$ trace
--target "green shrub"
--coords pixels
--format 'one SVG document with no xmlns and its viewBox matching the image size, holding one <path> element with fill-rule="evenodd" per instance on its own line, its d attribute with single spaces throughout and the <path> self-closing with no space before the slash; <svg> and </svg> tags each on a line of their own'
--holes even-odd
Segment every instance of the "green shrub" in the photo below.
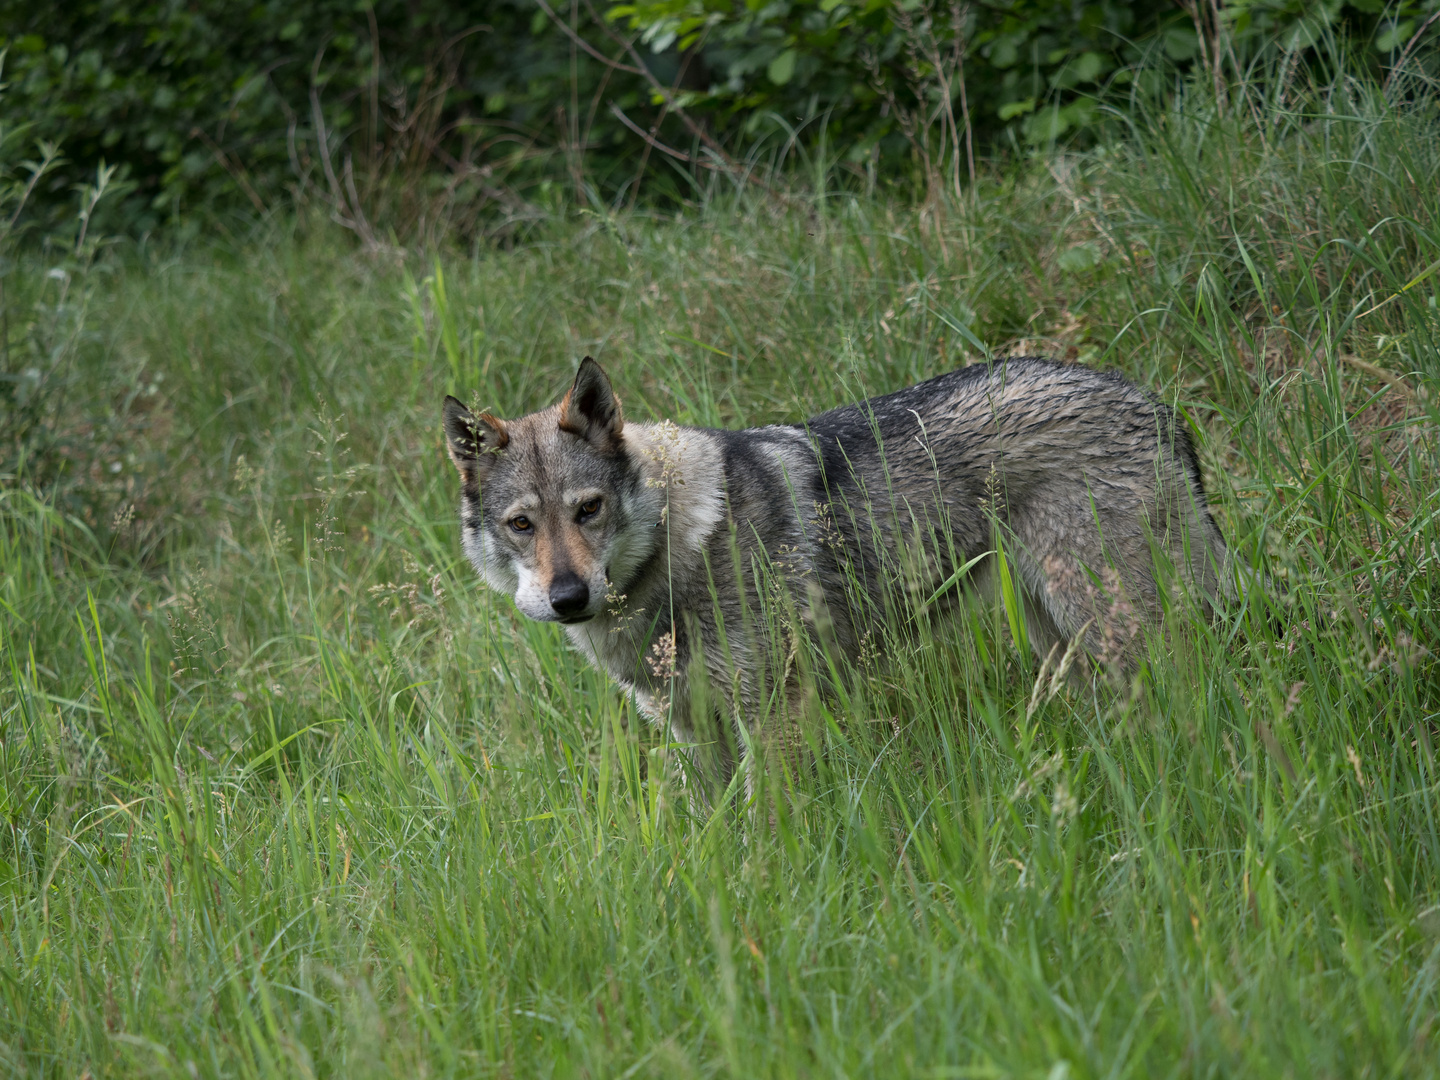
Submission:
<svg viewBox="0 0 1440 1080">
<path fill-rule="evenodd" d="M 1229 79 L 1244 73 L 1262 47 L 1276 42 L 1303 62 L 1322 39 L 1364 42 L 1372 67 L 1399 59 L 1440 0 L 1252 1 L 1219 6 L 1115 0 L 1086 4 L 1044 0 L 985 3 L 686 0 L 646 0 L 599 9 L 586 0 L 556 7 L 547 0 L 414 0 L 265 2 L 97 0 L 72 5 L 0 0 L 0 47 L 10 49 L 8 113 L 30 123 L 30 137 L 61 143 L 70 167 L 54 170 L 31 209 L 63 222 L 73 185 L 104 161 L 117 164 L 133 195 L 113 203 L 114 225 L 138 233 L 195 212 L 237 208 L 258 213 L 293 202 L 318 205 L 366 236 L 529 217 L 558 201 L 600 207 L 615 200 L 691 198 L 704 178 L 748 151 L 783 167 L 794 150 L 842 159 L 857 174 L 926 185 L 955 184 L 973 155 L 1089 136 L 1108 102 L 1125 110 L 1132 94 L 1169 91 L 1172 72 L 1200 64 Z M 1422 64 L 1439 34 L 1431 26 L 1408 59 Z"/>
</svg>

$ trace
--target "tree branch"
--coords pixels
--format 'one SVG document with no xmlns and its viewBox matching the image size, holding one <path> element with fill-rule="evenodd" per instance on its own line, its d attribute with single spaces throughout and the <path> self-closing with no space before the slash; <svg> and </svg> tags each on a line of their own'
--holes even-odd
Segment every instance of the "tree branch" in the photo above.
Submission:
<svg viewBox="0 0 1440 1080">
<path fill-rule="evenodd" d="M 707 131 L 674 102 L 674 94 L 659 81 L 644 63 L 636 50 L 632 41 L 627 41 L 614 32 L 597 14 L 590 0 L 584 0 L 587 9 L 609 37 L 618 44 L 623 46 L 639 69 L 640 73 L 666 104 L 668 109 L 733 172 L 743 171 L 741 167 Z M 543 4 L 545 0 L 536 0 Z"/>
<path fill-rule="evenodd" d="M 647 77 L 650 72 L 639 67 L 634 67 L 621 63 L 606 56 L 592 46 L 573 30 L 554 10 L 546 0 L 534 0 L 561 31 L 589 55 L 605 64 L 609 68 Z"/>
<path fill-rule="evenodd" d="M 1387 77 L 1382 87 L 1382 93 L 1387 93 L 1392 82 L 1401 69 L 1426 30 L 1440 18 L 1440 10 L 1436 10 L 1418 29 L 1407 44 L 1396 64 Z"/>
<path fill-rule="evenodd" d="M 693 164 L 714 170 L 720 168 L 712 162 L 696 158 L 687 153 L 673 148 L 660 141 L 651 133 L 647 132 L 632 120 L 612 101 L 609 105 L 609 111 L 625 126 L 644 140 L 650 146 L 675 159 L 689 164 Z"/>
</svg>

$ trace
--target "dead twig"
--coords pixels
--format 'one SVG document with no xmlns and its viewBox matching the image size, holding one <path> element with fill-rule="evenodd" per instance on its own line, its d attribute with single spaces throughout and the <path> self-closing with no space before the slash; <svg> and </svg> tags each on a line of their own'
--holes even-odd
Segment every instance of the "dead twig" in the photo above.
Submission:
<svg viewBox="0 0 1440 1080">
<path fill-rule="evenodd" d="M 631 187 L 629 205 L 632 210 L 636 204 L 640 188 L 648 162 L 650 151 L 653 144 L 652 139 L 646 139 L 646 147 L 641 156 Z M 686 52 L 682 63 L 679 66 L 671 88 L 672 94 L 677 92 L 681 84 L 699 45 Z M 650 127 L 650 136 L 656 136 L 669 110 L 668 98 Z"/>
<path fill-rule="evenodd" d="M 319 95 L 319 72 L 326 45 L 322 44 L 317 51 L 312 67 L 310 91 L 312 118 L 323 169 L 331 195 L 334 219 L 339 224 L 356 232 L 368 250 L 375 250 L 379 246 L 357 199 L 354 206 L 347 197 L 336 174 L 328 140 L 328 134 Z M 349 186 L 354 191 L 353 176 Z"/>
<path fill-rule="evenodd" d="M 669 146 L 656 138 L 652 132 L 647 132 L 627 116 L 613 100 L 609 106 L 609 111 L 625 126 L 644 140 L 650 146 L 679 161 L 718 171 L 720 167 L 713 162 L 698 158 Z"/>
<path fill-rule="evenodd" d="M 1349 354 L 1340 354 L 1338 358 L 1347 365 L 1388 385 L 1401 393 L 1404 397 L 1413 402 L 1419 397 L 1418 392 L 1400 376 L 1376 365 Z"/>
<path fill-rule="evenodd" d="M 267 208 L 249 180 L 244 169 L 230 158 L 218 144 L 201 128 L 197 126 L 191 129 L 190 136 L 202 141 L 211 152 L 215 159 L 241 189 L 258 212 L 262 214 L 267 213 Z"/>
<path fill-rule="evenodd" d="M 785 199 L 784 195 L 757 177 L 742 163 L 734 159 L 706 129 L 677 104 L 677 90 L 667 87 L 658 80 L 635 48 L 634 39 L 627 39 L 618 34 L 595 9 L 591 0 L 584 0 L 585 7 L 591 18 L 623 53 L 628 55 L 633 64 L 626 64 L 607 56 L 590 44 L 566 23 L 546 0 L 534 0 L 557 27 L 588 54 L 613 70 L 641 76 L 662 102 L 666 113 L 673 115 L 703 144 L 730 175 L 758 184 L 774 197 Z M 626 124 L 650 144 L 651 138 L 627 120 Z M 692 160 L 689 154 L 676 160 Z M 680 155 L 680 151 L 674 151 L 671 156 Z"/>
<path fill-rule="evenodd" d="M 1392 82 L 1399 73 L 1413 50 L 1430 26 L 1440 19 L 1440 10 L 1437 10 L 1418 28 L 1405 47 L 1395 65 L 1390 72 L 1382 86 L 1382 94 L 1388 94 Z"/>
<path fill-rule="evenodd" d="M 748 171 L 730 156 L 713 136 L 674 102 L 675 95 L 659 81 L 644 63 L 634 46 L 633 40 L 627 40 L 619 36 L 596 12 L 590 0 L 584 0 L 587 10 L 608 36 L 617 44 L 623 46 L 649 85 L 662 99 L 670 110 L 733 174 L 741 175 Z M 544 6 L 545 0 L 535 0 Z"/>
<path fill-rule="evenodd" d="M 646 76 L 650 73 L 641 66 L 630 66 L 608 57 L 595 48 L 566 23 L 545 0 L 536 0 L 537 4 L 558 27 L 579 47 L 588 54 L 601 62 L 611 69 L 642 76 Z"/>
</svg>

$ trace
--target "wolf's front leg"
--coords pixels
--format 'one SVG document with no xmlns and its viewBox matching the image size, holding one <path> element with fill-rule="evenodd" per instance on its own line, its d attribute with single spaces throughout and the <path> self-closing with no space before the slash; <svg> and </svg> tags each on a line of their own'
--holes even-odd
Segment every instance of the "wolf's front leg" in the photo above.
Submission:
<svg viewBox="0 0 1440 1080">
<path fill-rule="evenodd" d="M 714 693 L 707 678 L 691 678 L 688 671 L 669 681 L 661 694 L 636 690 L 637 704 L 658 729 L 665 731 L 678 754 L 680 774 L 693 810 L 708 812 L 723 796 L 745 757 L 744 739 L 737 735 L 728 717 L 731 710 L 721 696 Z"/>
</svg>

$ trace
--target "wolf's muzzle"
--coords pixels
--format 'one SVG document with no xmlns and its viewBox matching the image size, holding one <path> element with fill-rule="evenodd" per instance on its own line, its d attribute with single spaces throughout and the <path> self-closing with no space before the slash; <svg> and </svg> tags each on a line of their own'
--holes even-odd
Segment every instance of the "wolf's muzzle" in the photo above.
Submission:
<svg viewBox="0 0 1440 1080">
<path fill-rule="evenodd" d="M 589 590 L 586 584 L 578 575 L 570 572 L 558 576 L 553 580 L 549 590 L 549 603 L 561 621 L 576 621 L 576 616 L 582 616 L 589 604 Z"/>
</svg>

